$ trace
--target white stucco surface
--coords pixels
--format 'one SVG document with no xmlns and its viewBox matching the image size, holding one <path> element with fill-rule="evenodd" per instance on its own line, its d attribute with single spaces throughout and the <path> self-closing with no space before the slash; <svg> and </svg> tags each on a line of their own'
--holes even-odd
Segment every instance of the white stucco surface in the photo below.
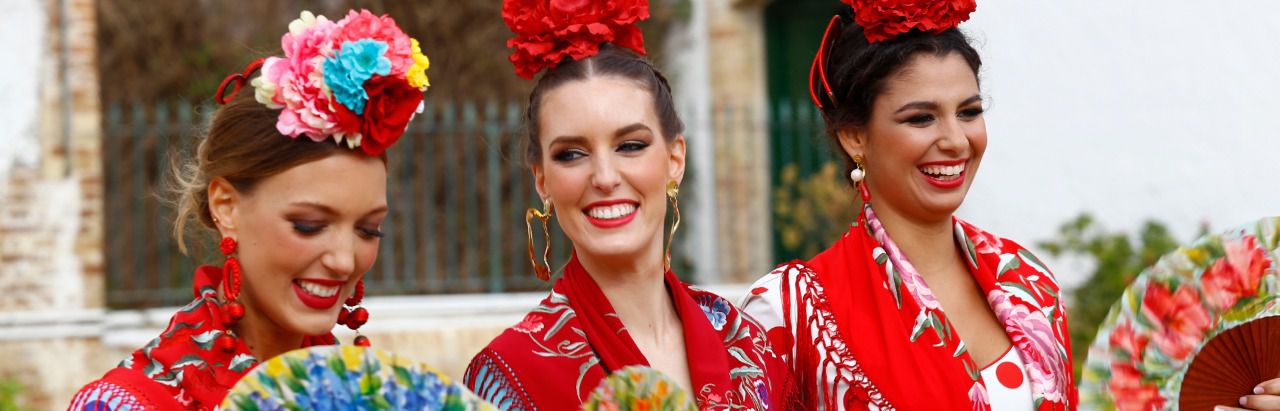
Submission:
<svg viewBox="0 0 1280 411">
<path fill-rule="evenodd" d="M 986 117 L 990 144 L 975 184 L 959 214 L 982 227 L 1025 244 L 1053 237 L 1059 224 L 1083 212 L 1090 212 L 1109 228 L 1135 231 L 1146 218 L 1166 222 L 1182 242 L 1189 241 L 1202 221 L 1217 231 L 1268 215 L 1280 214 L 1280 129 L 1280 23 L 1280 1 L 1242 0 L 1229 2 L 1080 0 L 1065 2 L 1013 0 L 982 0 L 971 21 L 962 26 L 978 40 L 984 63 L 982 85 L 991 107 Z M 1067 284 L 1082 280 L 1079 273 L 1056 267 Z"/>
<path fill-rule="evenodd" d="M 36 138 L 39 71 L 47 19 L 41 0 L 4 0 L 4 14 L 0 18 L 0 50 L 4 50 L 2 60 L 6 62 L 0 65 L 0 177 L 4 177 L 15 162 L 31 165 L 35 162 L 39 147 Z"/>
</svg>

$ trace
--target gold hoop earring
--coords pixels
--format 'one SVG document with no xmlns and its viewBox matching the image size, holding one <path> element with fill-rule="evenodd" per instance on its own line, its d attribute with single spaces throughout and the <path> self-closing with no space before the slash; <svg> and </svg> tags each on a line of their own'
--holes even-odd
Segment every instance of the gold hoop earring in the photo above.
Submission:
<svg viewBox="0 0 1280 411">
<path fill-rule="evenodd" d="M 539 210 L 531 207 L 526 210 L 526 221 L 528 244 L 528 253 L 532 265 L 538 278 L 542 281 L 549 281 L 551 274 L 548 262 L 550 251 L 550 236 L 548 226 L 548 222 L 554 211 L 550 201 L 544 198 L 543 201 L 543 210 Z M 544 237 L 544 248 L 541 265 L 538 263 L 535 255 L 532 222 L 534 218 L 540 220 Z"/>
<path fill-rule="evenodd" d="M 673 221 L 670 236 L 666 244 L 664 270 L 671 270 L 671 247 L 676 233 L 680 224 L 681 220 L 680 212 L 678 206 L 679 185 L 673 180 L 668 183 L 666 190 L 666 194 L 672 205 L 673 211 Z"/>
</svg>

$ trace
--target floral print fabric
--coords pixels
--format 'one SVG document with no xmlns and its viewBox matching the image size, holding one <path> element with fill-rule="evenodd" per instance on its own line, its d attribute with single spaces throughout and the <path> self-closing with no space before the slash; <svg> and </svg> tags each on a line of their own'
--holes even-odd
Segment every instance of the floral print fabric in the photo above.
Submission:
<svg viewBox="0 0 1280 411">
<path fill-rule="evenodd" d="M 1171 410 L 1177 408 L 1182 380 L 1196 354 L 1210 338 L 1252 319 L 1280 314 L 1280 281 L 1276 265 L 1280 258 L 1280 217 L 1272 217 L 1200 239 L 1163 257 L 1137 277 L 1110 311 L 1089 350 L 1089 356 L 1082 371 L 1082 402 L 1092 410 Z"/>
</svg>

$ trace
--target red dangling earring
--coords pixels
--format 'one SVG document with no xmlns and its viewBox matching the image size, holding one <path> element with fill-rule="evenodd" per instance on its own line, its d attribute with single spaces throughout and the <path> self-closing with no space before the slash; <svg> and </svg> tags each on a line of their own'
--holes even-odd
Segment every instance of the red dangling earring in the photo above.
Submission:
<svg viewBox="0 0 1280 411">
<path fill-rule="evenodd" d="M 241 268 L 240 264 L 233 254 L 236 252 L 238 244 L 234 238 L 224 237 L 220 244 L 220 250 L 225 256 L 223 268 L 223 285 L 224 303 L 221 308 L 224 315 L 224 324 L 227 329 L 216 341 L 217 346 L 225 352 L 229 353 L 234 352 L 236 345 L 235 337 L 230 328 L 244 317 L 245 311 L 244 307 L 238 301 L 241 282 Z"/>
<path fill-rule="evenodd" d="M 368 321 L 369 313 L 364 307 L 359 307 L 364 295 L 364 291 L 363 278 L 357 281 L 353 295 L 344 301 L 345 308 L 340 309 L 338 316 L 338 324 L 343 324 L 352 330 L 358 332 L 354 340 L 354 344 L 358 346 L 369 347 L 370 343 L 369 339 L 365 336 L 359 334 L 358 329 Z"/>
</svg>

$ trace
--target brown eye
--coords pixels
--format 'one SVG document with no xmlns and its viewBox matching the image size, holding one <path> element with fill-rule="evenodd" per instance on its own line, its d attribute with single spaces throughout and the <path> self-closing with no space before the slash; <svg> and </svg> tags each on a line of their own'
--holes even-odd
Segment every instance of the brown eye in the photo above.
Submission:
<svg viewBox="0 0 1280 411">
<path fill-rule="evenodd" d="M 618 146 L 617 151 L 622 152 L 636 152 L 641 151 L 648 147 L 649 144 L 639 141 L 627 141 Z"/>
<path fill-rule="evenodd" d="M 567 149 L 553 154 L 552 158 L 554 161 L 563 163 L 572 161 L 586 156 L 585 153 L 578 149 Z"/>
</svg>

